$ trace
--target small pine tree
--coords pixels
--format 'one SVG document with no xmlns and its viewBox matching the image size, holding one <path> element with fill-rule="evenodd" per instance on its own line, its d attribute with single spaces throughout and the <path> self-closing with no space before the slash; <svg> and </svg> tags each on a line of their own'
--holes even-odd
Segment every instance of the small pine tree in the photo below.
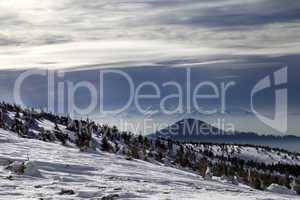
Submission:
<svg viewBox="0 0 300 200">
<path fill-rule="evenodd" d="M 195 166 L 196 171 L 203 177 L 205 177 L 206 172 L 207 170 L 208 164 L 206 160 L 207 159 L 202 159 L 196 163 Z"/>
<path fill-rule="evenodd" d="M 138 159 L 140 158 L 139 153 L 139 148 L 135 146 L 131 146 L 129 150 L 129 156 L 133 158 Z"/>
<path fill-rule="evenodd" d="M 208 165 L 207 164 L 207 169 L 206 169 L 204 178 L 207 180 L 211 180 L 213 175 L 212 176 L 211 167 Z"/>
<path fill-rule="evenodd" d="M 258 190 L 262 190 L 261 182 L 259 178 L 254 178 L 253 182 L 252 183 L 252 187 Z"/>
<path fill-rule="evenodd" d="M 293 191 L 295 191 L 299 196 L 300 194 L 300 184 L 295 184 L 293 187 Z"/>
<path fill-rule="evenodd" d="M 175 158 L 175 163 L 179 164 L 183 162 L 182 161 L 184 156 L 184 150 L 182 146 L 182 144 L 178 150 L 177 150 Z"/>
<path fill-rule="evenodd" d="M 105 137 L 102 138 L 101 150 L 104 151 L 109 151 L 110 149 L 110 144 L 108 142 L 107 138 Z"/>
<path fill-rule="evenodd" d="M 143 144 L 143 137 L 144 136 L 140 135 L 139 134 L 138 139 L 139 144 Z"/>
<path fill-rule="evenodd" d="M 0 108 L 0 128 L 4 128 L 4 119 L 2 110 Z"/>
<path fill-rule="evenodd" d="M 149 147 L 150 149 L 150 144 L 148 138 L 146 137 L 144 137 L 144 142 L 143 140 L 144 147 L 148 149 Z"/>
<path fill-rule="evenodd" d="M 58 126 L 57 120 L 55 120 L 55 130 L 60 130 Z"/>
<path fill-rule="evenodd" d="M 15 118 L 20 118 L 20 114 L 18 110 L 15 115 Z"/>
</svg>

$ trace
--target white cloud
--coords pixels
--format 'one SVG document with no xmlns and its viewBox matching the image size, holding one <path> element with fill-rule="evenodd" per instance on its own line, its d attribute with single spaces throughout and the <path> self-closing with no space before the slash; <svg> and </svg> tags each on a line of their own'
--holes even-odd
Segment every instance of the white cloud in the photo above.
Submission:
<svg viewBox="0 0 300 200">
<path fill-rule="evenodd" d="M 236 0 L 222 1 L 168 0 L 106 0 L 98 1 L 62 0 L 58 1 L 18 0 L 2 1 L 0 3 L 0 43 L 1 47 L 0 54 L 0 68 L 47 67 L 56 67 L 61 68 L 85 65 L 93 65 L 117 62 L 148 62 L 153 63 L 175 59 L 181 59 L 196 58 L 217 55 L 255 55 L 292 54 L 299 53 L 300 28 L 296 11 L 299 4 L 294 1 L 283 3 L 277 0 L 247 1 L 240 2 Z"/>
</svg>

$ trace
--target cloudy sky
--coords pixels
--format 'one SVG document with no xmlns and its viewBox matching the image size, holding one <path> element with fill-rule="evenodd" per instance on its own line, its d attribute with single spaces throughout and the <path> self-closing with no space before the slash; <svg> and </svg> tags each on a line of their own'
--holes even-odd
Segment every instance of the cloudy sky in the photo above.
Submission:
<svg viewBox="0 0 300 200">
<path fill-rule="evenodd" d="M 296 0 L 100 0 L 61 0 L 57 1 L 43 0 L 0 0 L 0 84 L 1 100 L 14 101 L 13 94 L 13 86 L 18 76 L 24 69 L 35 68 L 62 70 L 69 73 L 64 80 L 79 81 L 88 81 L 97 84 L 96 70 L 110 68 L 121 68 L 133 77 L 135 83 L 146 81 L 153 81 L 159 84 L 167 80 L 176 80 L 183 86 L 185 85 L 183 68 L 193 67 L 193 87 L 197 82 L 206 80 L 219 82 L 223 80 L 233 80 L 238 83 L 234 93 L 230 95 L 228 112 L 238 124 L 240 130 L 252 130 L 269 133 L 275 130 L 258 123 L 256 118 L 249 117 L 249 94 L 256 82 L 278 68 L 288 66 L 289 78 L 289 122 L 288 133 L 300 135 L 300 129 L 298 125 L 300 118 L 300 83 L 298 75 L 300 71 L 300 1 Z M 43 107 L 47 98 L 45 81 L 35 77 L 28 81 L 23 88 L 24 98 L 28 106 Z M 117 79 L 111 79 L 107 92 L 107 107 L 116 107 L 122 104 L 122 96 L 125 90 L 123 82 Z M 81 93 L 76 101 L 84 106 L 89 100 L 86 94 Z M 260 103 L 263 109 L 268 110 L 271 105 L 264 95 Z M 121 115 L 126 117 L 139 118 L 131 108 L 127 113 Z M 167 122 L 176 120 L 184 116 L 168 116 Z M 158 102 L 148 102 L 145 106 L 155 107 Z M 215 119 L 215 116 L 209 116 L 206 120 Z M 155 116 L 159 121 L 162 116 Z M 205 118 L 197 115 L 191 117 Z"/>
<path fill-rule="evenodd" d="M 84 1 L 78 0 L 43 1 L 37 0 L 0 0 L 0 62 L 1 68 L 46 67 L 56 68 L 67 67 L 76 67 L 86 65 L 103 65 L 108 67 L 120 62 L 141 63 L 141 62 L 153 64 L 167 60 L 200 58 L 200 62 L 216 61 L 221 62 L 227 62 L 238 56 L 261 55 L 266 56 L 298 54 L 300 49 L 299 41 L 300 35 L 299 19 L 300 15 L 300 2 L 296 0 L 223 0 L 103 0 L 99 1 L 95 0 Z"/>
</svg>

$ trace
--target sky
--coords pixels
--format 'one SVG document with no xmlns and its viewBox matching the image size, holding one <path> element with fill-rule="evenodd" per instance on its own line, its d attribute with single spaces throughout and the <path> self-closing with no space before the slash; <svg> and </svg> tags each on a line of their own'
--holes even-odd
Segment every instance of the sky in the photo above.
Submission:
<svg viewBox="0 0 300 200">
<path fill-rule="evenodd" d="M 202 62 L 214 61 L 217 56 L 219 62 L 230 62 L 234 56 L 242 56 L 257 55 L 266 56 L 298 54 L 300 47 L 299 43 L 300 29 L 299 25 L 300 11 L 300 2 L 293 0 L 223 0 L 123 0 L 104 0 L 100 1 L 92 0 L 87 1 L 73 0 L 48 1 L 28 0 L 0 0 L 0 47 L 0 62 L 1 68 L 48 67 L 54 68 L 79 67 L 86 65 L 105 65 L 121 62 L 142 62 L 154 64 L 160 61 L 183 59 L 201 58 Z"/>
<path fill-rule="evenodd" d="M 89 81 L 97 85 L 97 78 L 93 76 L 100 69 L 122 69 L 133 77 L 135 83 L 146 81 L 153 81 L 158 84 L 168 80 L 176 80 L 184 87 L 184 69 L 191 67 L 193 72 L 193 86 L 201 80 L 214 81 L 218 83 L 222 80 L 234 80 L 238 83 L 234 93 L 228 100 L 230 116 L 239 124 L 239 129 L 267 133 L 275 131 L 258 122 L 256 118 L 245 114 L 250 109 L 248 94 L 257 81 L 279 68 L 289 66 L 289 93 L 288 97 L 289 109 L 289 124 L 287 133 L 300 135 L 300 127 L 296 124 L 300 118 L 299 91 L 300 83 L 298 79 L 300 59 L 300 1 L 294 0 L 151 0 L 91 0 L 87 1 L 73 0 L 61 0 L 57 1 L 43 0 L 0 0 L 0 85 L 1 99 L 7 101 L 13 101 L 13 86 L 18 76 L 24 69 L 49 69 L 69 73 L 63 80 L 82 81 Z M 43 93 L 47 86 L 41 78 L 33 77 L 23 88 L 27 106 L 41 107 L 47 99 L 47 94 Z M 107 107 L 118 107 L 125 95 L 122 80 L 112 78 L 106 92 Z M 135 120 L 142 117 L 130 108 L 126 113 L 118 116 L 105 116 L 106 119 L 131 118 Z M 156 115 L 155 118 L 169 123 L 185 116 L 166 116 Z M 262 109 L 269 110 L 270 104 L 263 95 L 259 104 Z M 77 102 L 82 105 L 86 104 L 88 98 L 82 91 L 78 97 Z M 217 116 L 190 116 L 212 121 Z M 149 109 L 157 106 L 158 102 L 153 102 L 144 103 Z M 98 111 L 92 114 L 99 117 Z"/>
</svg>

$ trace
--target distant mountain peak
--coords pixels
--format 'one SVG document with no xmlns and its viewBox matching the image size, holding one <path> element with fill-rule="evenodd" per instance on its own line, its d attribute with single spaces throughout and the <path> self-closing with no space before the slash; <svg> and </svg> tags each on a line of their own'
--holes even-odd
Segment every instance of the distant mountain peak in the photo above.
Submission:
<svg viewBox="0 0 300 200">
<path fill-rule="evenodd" d="M 188 139 L 194 138 L 199 136 L 212 135 L 222 135 L 226 134 L 226 132 L 207 123 L 203 121 L 193 118 L 186 118 L 180 120 L 169 126 L 156 132 L 155 134 L 156 136 L 172 138 L 179 138 L 177 139 L 184 138 L 190 138 Z M 154 136 L 153 133 L 152 136 Z"/>
<path fill-rule="evenodd" d="M 280 148 L 284 144 L 281 142 L 300 142 L 300 137 L 288 135 L 284 136 L 266 135 L 260 135 L 254 132 L 237 132 L 239 131 L 231 132 L 227 132 L 203 121 L 193 118 L 184 118 L 165 128 L 160 130 L 155 133 L 148 135 L 148 137 L 153 138 L 162 138 L 176 140 L 176 141 L 213 143 L 239 144 L 246 144 L 267 146 L 271 146 L 276 148 Z M 272 145 L 275 144 L 282 144 L 280 145 Z"/>
<path fill-rule="evenodd" d="M 201 124 L 199 125 L 204 124 L 205 124 L 207 123 L 198 119 L 192 118 L 184 118 L 180 120 L 175 123 L 175 124 L 186 125 L 188 124 L 189 125 L 199 124 L 197 125 Z"/>
</svg>

